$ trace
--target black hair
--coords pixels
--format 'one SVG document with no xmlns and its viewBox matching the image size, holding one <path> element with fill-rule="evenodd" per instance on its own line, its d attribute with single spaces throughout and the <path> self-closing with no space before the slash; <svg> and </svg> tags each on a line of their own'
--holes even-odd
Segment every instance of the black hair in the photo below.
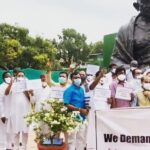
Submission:
<svg viewBox="0 0 150 150">
<path fill-rule="evenodd" d="M 116 68 L 115 75 L 119 75 L 117 74 L 123 71 L 126 73 L 126 71 L 124 67 L 125 66 L 120 66 Z"/>
<path fill-rule="evenodd" d="M 109 69 L 110 69 L 115 66 L 117 67 L 117 64 L 113 63 L 109 65 Z"/>
<path fill-rule="evenodd" d="M 11 73 L 8 71 L 7 71 L 3 73 L 2 76 L 3 81 L 4 79 L 6 75 L 6 74 L 10 73 L 9 74 Z"/>
<path fill-rule="evenodd" d="M 102 70 L 100 70 L 96 72 L 95 77 L 98 77 L 101 71 Z"/>
<path fill-rule="evenodd" d="M 20 73 L 21 69 L 22 68 L 16 67 L 15 69 L 14 67 L 13 74 L 18 74 L 19 71 Z"/>
<path fill-rule="evenodd" d="M 58 74 L 60 75 L 63 74 L 67 74 L 66 75 L 68 79 L 68 73 L 64 71 L 62 71 Z"/>
<path fill-rule="evenodd" d="M 16 77 L 19 73 L 23 73 L 25 76 L 25 73 L 24 72 L 20 70 L 20 72 L 19 70 L 16 74 Z"/>
<path fill-rule="evenodd" d="M 41 74 L 43 75 L 40 75 L 40 79 L 41 78 L 45 77 L 45 74 Z"/>
<path fill-rule="evenodd" d="M 70 75 L 71 81 L 74 75 L 78 75 L 79 73 L 80 72 L 76 71 L 74 72 Z"/>
</svg>

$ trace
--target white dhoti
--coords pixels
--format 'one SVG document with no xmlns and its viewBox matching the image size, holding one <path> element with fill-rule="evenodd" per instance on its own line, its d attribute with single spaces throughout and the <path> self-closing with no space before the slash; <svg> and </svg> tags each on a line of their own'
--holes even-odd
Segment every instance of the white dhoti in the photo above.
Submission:
<svg viewBox="0 0 150 150">
<path fill-rule="evenodd" d="M 68 146 L 69 150 L 84 150 L 84 149 L 86 146 L 87 129 L 87 123 L 86 121 L 82 124 L 81 124 L 78 131 L 74 131 L 74 132 L 68 134 Z"/>
</svg>

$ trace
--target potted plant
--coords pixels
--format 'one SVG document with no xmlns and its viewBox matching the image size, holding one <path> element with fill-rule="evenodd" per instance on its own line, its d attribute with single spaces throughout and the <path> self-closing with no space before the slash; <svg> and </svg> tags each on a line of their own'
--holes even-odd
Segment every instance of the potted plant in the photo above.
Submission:
<svg viewBox="0 0 150 150">
<path fill-rule="evenodd" d="M 39 150 L 67 150 L 67 132 L 72 132 L 70 131 L 76 130 L 82 121 L 82 119 L 79 114 L 79 112 L 72 112 L 68 110 L 65 106 L 63 102 L 55 99 L 53 99 L 47 101 L 41 105 L 41 111 L 37 112 L 33 111 L 26 116 L 25 119 L 28 124 L 29 125 L 33 124 L 33 129 L 35 132 L 36 137 L 35 141 L 37 142 Z M 60 134 L 63 133 L 65 136 L 65 142 L 64 140 L 60 138 Z"/>
</svg>

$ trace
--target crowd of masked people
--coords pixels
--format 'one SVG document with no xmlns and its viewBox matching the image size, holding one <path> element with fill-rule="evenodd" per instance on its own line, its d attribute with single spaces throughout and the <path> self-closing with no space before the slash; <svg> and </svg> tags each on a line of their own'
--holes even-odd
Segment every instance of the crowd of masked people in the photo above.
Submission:
<svg viewBox="0 0 150 150">
<path fill-rule="evenodd" d="M 79 111 L 84 122 L 80 126 L 79 130 L 68 134 L 68 150 L 82 150 L 94 147 L 92 140 L 94 136 L 94 119 L 95 117 L 93 113 L 94 109 L 94 101 L 101 101 L 101 97 L 94 97 L 95 90 L 101 90 L 102 88 L 110 90 L 111 96 L 99 103 L 96 103 L 96 105 L 100 105 L 98 109 L 106 109 L 127 107 L 148 106 L 150 105 L 150 67 L 142 69 L 138 67 L 138 63 L 136 61 L 132 61 L 128 69 L 124 68 L 124 66 L 117 66 L 117 64 L 111 64 L 109 67 L 109 72 L 106 72 L 106 70 L 101 69 L 94 76 L 91 74 L 87 74 L 84 70 L 78 71 L 74 70 L 70 73 L 64 72 L 60 72 L 58 80 L 58 83 L 54 82 L 51 77 L 51 71 L 46 72 L 48 73 L 40 76 L 41 84 L 41 89 L 36 91 L 32 90 L 25 91 L 21 92 L 17 92 L 13 94 L 14 83 L 18 83 L 24 80 L 28 80 L 24 73 L 20 70 L 14 70 L 13 77 L 8 71 L 4 72 L 2 77 L 4 82 L 0 86 L 0 118 L 1 116 L 0 125 L 0 150 L 27 150 L 29 128 L 25 122 L 24 117 L 32 110 L 31 106 L 33 102 L 35 104 L 34 111 L 40 111 L 40 103 L 50 98 L 51 92 L 51 87 L 58 87 L 64 89 L 64 93 L 63 98 L 64 103 L 69 110 L 74 111 Z M 130 89 L 130 100 L 127 100 L 116 98 L 116 92 L 118 87 L 124 87 Z"/>
</svg>

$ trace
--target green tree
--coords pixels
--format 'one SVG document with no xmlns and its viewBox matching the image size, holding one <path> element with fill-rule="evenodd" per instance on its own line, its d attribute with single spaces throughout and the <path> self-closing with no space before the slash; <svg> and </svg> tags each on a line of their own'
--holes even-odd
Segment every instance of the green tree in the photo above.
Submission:
<svg viewBox="0 0 150 150">
<path fill-rule="evenodd" d="M 87 39 L 85 35 L 83 34 L 78 33 L 76 30 L 72 29 L 63 29 L 62 34 L 62 35 L 57 36 L 59 37 L 59 41 L 57 43 L 56 40 L 53 40 L 53 42 L 56 46 L 58 48 L 57 57 L 59 59 L 63 59 L 64 63 L 64 65 L 68 65 L 67 66 L 71 63 L 72 58 L 75 62 L 81 61 L 80 60 L 85 62 L 87 59 L 88 54 L 89 56 L 90 50 L 89 46 L 86 41 Z"/>
<path fill-rule="evenodd" d="M 92 43 L 90 44 L 91 50 L 91 52 L 92 54 L 97 53 L 102 53 L 103 51 L 103 42 L 102 41 L 98 41 L 94 43 Z"/>
<path fill-rule="evenodd" d="M 4 66 L 6 66 L 11 69 L 17 66 L 24 68 L 30 67 L 40 69 L 47 69 L 47 63 L 52 63 L 53 61 L 54 65 L 56 61 L 55 59 L 57 50 L 50 40 L 46 39 L 41 38 L 43 37 L 38 37 L 32 38 L 34 37 L 29 36 L 29 30 L 21 27 L 8 25 L 9 24 L 0 24 L 0 63 Z"/>
</svg>

